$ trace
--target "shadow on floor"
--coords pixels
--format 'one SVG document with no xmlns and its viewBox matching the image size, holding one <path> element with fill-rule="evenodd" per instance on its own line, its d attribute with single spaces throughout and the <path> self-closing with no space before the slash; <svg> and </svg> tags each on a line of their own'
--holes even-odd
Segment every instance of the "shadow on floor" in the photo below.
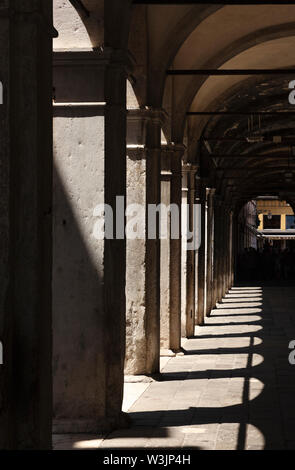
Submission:
<svg viewBox="0 0 295 470">
<path fill-rule="evenodd" d="M 172 358 L 162 372 L 128 412 L 134 424 L 131 429 L 119 430 L 109 435 L 103 443 L 102 447 L 140 446 L 144 447 L 159 446 L 192 447 L 202 449 L 295 449 L 295 408 L 293 404 L 295 389 L 295 365 L 289 364 L 289 342 L 295 338 L 295 289 L 285 284 L 279 286 L 261 285 L 250 287 L 242 284 L 234 288 L 207 320 L 206 326 L 198 327 L 196 337 L 187 341 L 183 358 Z M 246 298 L 252 294 L 261 299 L 259 310 L 254 312 L 248 306 L 248 312 L 240 313 L 240 306 L 233 306 L 228 300 L 240 295 L 242 300 L 237 303 L 252 304 Z"/>
</svg>

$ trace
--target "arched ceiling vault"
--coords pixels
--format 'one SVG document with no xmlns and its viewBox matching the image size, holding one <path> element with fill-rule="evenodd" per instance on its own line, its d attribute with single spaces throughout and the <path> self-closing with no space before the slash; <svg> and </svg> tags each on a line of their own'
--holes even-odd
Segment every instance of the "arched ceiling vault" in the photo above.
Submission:
<svg viewBox="0 0 295 470">
<path fill-rule="evenodd" d="M 165 129 L 170 140 L 177 142 L 183 141 L 185 131 L 188 148 L 188 160 L 200 163 L 201 175 L 230 201 L 237 203 L 251 195 L 264 191 L 274 194 L 284 191 L 291 195 L 294 186 L 293 180 L 285 176 L 294 164 L 292 149 L 295 145 L 295 108 L 288 103 L 288 83 L 295 78 L 292 74 L 265 74 L 263 69 L 295 69 L 295 6 L 290 4 L 272 5 L 133 5 L 131 9 L 132 0 L 55 0 L 55 25 L 60 34 L 55 40 L 55 48 L 71 50 L 77 48 L 96 49 L 104 45 L 119 49 L 126 48 L 129 31 L 129 49 L 138 65 L 134 72 L 134 102 L 142 106 L 164 107 L 169 115 Z M 169 69 L 261 69 L 261 75 L 230 75 L 224 76 L 192 75 L 166 76 Z M 192 115 L 188 117 L 187 113 L 204 112 L 221 112 L 221 114 Z M 293 111 L 288 115 L 277 114 L 285 110 Z"/>
<path fill-rule="evenodd" d="M 147 98 L 150 105 L 158 106 L 162 103 L 169 113 L 170 139 L 175 142 L 182 142 L 185 132 L 188 149 L 188 160 L 199 163 L 201 176 L 235 207 L 255 196 L 267 194 L 272 195 L 284 194 L 285 199 L 295 201 L 295 160 L 293 156 L 295 145 L 295 107 L 288 103 L 289 82 L 295 78 L 293 73 L 265 73 L 264 69 L 295 69 L 295 5 L 211 5 L 212 9 L 193 6 L 148 6 L 147 11 L 147 24 L 149 49 Z M 168 70 L 187 70 L 192 69 L 262 70 L 260 75 L 167 75 Z"/>
</svg>

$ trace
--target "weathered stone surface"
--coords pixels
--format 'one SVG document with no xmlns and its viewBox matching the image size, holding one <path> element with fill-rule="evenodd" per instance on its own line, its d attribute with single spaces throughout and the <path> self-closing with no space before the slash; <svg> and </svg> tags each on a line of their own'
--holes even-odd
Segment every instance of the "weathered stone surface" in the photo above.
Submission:
<svg viewBox="0 0 295 470">
<path fill-rule="evenodd" d="M 0 76 L 3 86 L 3 102 L 0 106 L 1 132 L 1 170 L 0 175 L 1 201 L 0 208 L 1 242 L 0 334 L 4 352 L 4 363 L 1 367 L 0 390 L 0 429 L 0 447 L 19 449 L 50 448 L 51 444 L 51 216 L 51 168 L 52 164 L 51 99 L 51 38 L 46 29 L 42 28 L 42 24 L 51 24 L 51 2 L 37 2 L 29 0 L 25 6 L 27 15 L 23 15 L 24 2 L 12 1 L 8 5 L 14 9 L 13 16 L 6 10 L 0 13 Z M 1 6 L 8 6 L 7 2 L 2 2 Z"/>
<path fill-rule="evenodd" d="M 125 374 L 151 374 L 159 371 L 160 348 L 160 244 L 157 224 L 155 224 L 155 238 L 147 233 L 153 222 L 147 227 L 148 209 L 149 204 L 159 205 L 160 201 L 160 132 L 163 119 L 163 111 L 148 109 L 146 110 L 132 110 L 128 112 L 127 146 L 127 206 L 134 204 L 143 204 L 143 212 L 138 213 L 138 234 L 139 238 L 127 241 L 126 309 L 127 313 L 127 330 L 125 368 Z"/>
<path fill-rule="evenodd" d="M 55 85 L 56 97 L 54 126 L 55 148 L 55 195 L 53 292 L 54 302 L 54 430 L 59 433 L 70 432 L 98 432 L 126 424 L 121 412 L 123 389 L 123 369 L 125 338 L 125 235 L 116 239 L 116 196 L 125 197 L 126 161 L 125 157 L 126 139 L 126 75 L 124 65 L 124 54 L 107 48 L 103 53 L 81 53 L 56 55 L 55 62 L 57 73 Z M 97 79 L 98 94 L 90 95 L 86 88 L 89 68 Z M 71 72 L 82 63 L 85 65 L 76 81 L 76 75 L 70 80 Z M 106 225 L 106 232 L 102 234 L 104 221 Z M 107 217 L 113 217 L 113 227 Z M 102 97 L 106 104 L 97 101 Z M 104 212 L 102 204 L 108 205 Z M 89 93 L 95 92 L 93 85 Z M 112 290 L 116 285 L 116 296 Z"/>
<path fill-rule="evenodd" d="M 97 109 L 91 112 L 74 108 L 56 108 L 55 109 L 54 126 L 54 151 L 55 173 L 54 179 L 53 280 L 53 309 L 54 347 L 53 360 L 54 382 L 54 425 L 59 428 L 57 421 L 70 420 L 66 430 L 84 431 L 88 428 L 94 431 L 98 424 L 99 418 L 103 419 L 105 403 L 104 391 L 106 386 L 104 379 L 105 359 L 103 334 L 104 314 L 103 289 L 104 275 L 104 240 L 97 240 L 94 235 L 95 225 L 98 219 L 94 214 L 95 207 L 104 202 L 104 121 L 103 110 Z M 83 419 L 83 423 L 79 424 L 79 419 Z"/>
<path fill-rule="evenodd" d="M 127 254 L 126 293 L 126 347 L 125 374 L 137 374 L 146 373 L 146 296 L 148 295 L 146 283 L 146 246 L 147 242 L 146 237 L 146 227 L 145 210 L 144 213 L 139 215 L 138 224 L 136 228 L 141 231 L 143 235 L 143 239 L 127 239 Z M 131 204 L 140 204 L 144 208 L 146 204 L 146 159 L 143 152 L 140 148 L 139 150 L 128 150 L 127 161 L 127 205 Z"/>
<path fill-rule="evenodd" d="M 11 369 L 9 365 L 11 361 L 13 347 L 11 342 L 12 324 L 12 319 L 8 311 L 8 302 L 12 301 L 9 291 L 9 286 L 11 274 L 11 269 L 9 259 L 9 242 L 11 231 L 9 218 L 10 206 L 10 184 L 9 177 L 11 161 L 10 160 L 9 119 L 10 115 L 8 105 L 8 97 L 10 93 L 9 80 L 9 43 L 8 39 L 9 31 L 9 22 L 7 18 L 0 18 L 0 61 L 1 79 L 3 90 L 3 104 L 0 105 L 0 123 L 1 127 L 0 142 L 0 159 L 1 163 L 0 180 L 0 189 L 1 193 L 0 206 L 0 216 L 1 238 L 0 253 L 1 259 L 0 270 L 1 274 L 0 301 L 1 308 L 0 321 L 0 339 L 3 345 L 4 365 L 1 365 L 0 386 L 0 401 L 1 405 L 0 422 L 0 437 L 1 447 L 6 448 L 11 444 L 11 438 L 9 422 L 12 418 L 10 414 L 11 410 L 9 402 L 10 388 L 11 387 L 10 378 Z"/>
<path fill-rule="evenodd" d="M 190 337 L 194 335 L 196 308 L 197 288 L 197 272 L 198 266 L 197 264 L 198 258 L 195 250 L 187 250 L 186 255 L 186 321 L 186 327 L 185 336 Z M 197 169 L 196 165 L 189 165 L 187 169 L 188 187 L 187 203 L 189 206 L 189 230 L 192 234 L 194 231 L 194 208 L 196 193 L 196 186 L 195 177 Z"/>
<path fill-rule="evenodd" d="M 170 271 L 171 257 L 170 238 L 169 236 L 171 227 L 170 218 L 165 218 L 166 221 L 166 226 L 168 237 L 161 239 L 161 256 L 160 279 L 160 317 L 161 321 L 160 326 L 160 345 L 161 349 L 169 349 L 171 347 L 170 340 L 170 325 L 171 307 L 170 298 L 171 294 Z M 167 208 L 171 202 L 171 173 L 167 179 L 167 174 L 161 174 L 161 203 L 166 205 Z M 163 219 L 162 223 L 165 223 Z"/>
</svg>

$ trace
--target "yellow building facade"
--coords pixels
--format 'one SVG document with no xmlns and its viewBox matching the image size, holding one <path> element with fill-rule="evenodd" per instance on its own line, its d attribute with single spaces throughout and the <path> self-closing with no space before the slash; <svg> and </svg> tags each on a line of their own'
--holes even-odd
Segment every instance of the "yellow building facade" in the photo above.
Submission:
<svg viewBox="0 0 295 470">
<path fill-rule="evenodd" d="M 274 228 L 282 230 L 293 228 L 294 222 L 294 213 L 290 205 L 285 201 L 265 199 L 266 200 L 257 200 L 257 213 L 259 218 L 260 224 L 257 230 L 263 230 L 269 228 Z"/>
</svg>

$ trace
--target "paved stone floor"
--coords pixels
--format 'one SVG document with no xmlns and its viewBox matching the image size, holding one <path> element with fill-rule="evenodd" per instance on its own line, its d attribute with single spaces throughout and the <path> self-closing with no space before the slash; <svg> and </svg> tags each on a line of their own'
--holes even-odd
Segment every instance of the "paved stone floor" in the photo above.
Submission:
<svg viewBox="0 0 295 470">
<path fill-rule="evenodd" d="M 287 285 L 278 286 L 235 286 L 207 320 L 205 326 L 196 328 L 196 336 L 184 343 L 185 355 L 170 358 L 162 370 L 161 375 L 148 385 L 142 388 L 143 392 L 128 410 L 133 422 L 132 428 L 116 431 L 98 440 L 96 436 L 72 439 L 72 448 L 122 448 L 163 447 L 209 449 L 295 449 L 295 365 L 289 365 L 289 342 L 295 338 L 295 288 Z"/>
</svg>

